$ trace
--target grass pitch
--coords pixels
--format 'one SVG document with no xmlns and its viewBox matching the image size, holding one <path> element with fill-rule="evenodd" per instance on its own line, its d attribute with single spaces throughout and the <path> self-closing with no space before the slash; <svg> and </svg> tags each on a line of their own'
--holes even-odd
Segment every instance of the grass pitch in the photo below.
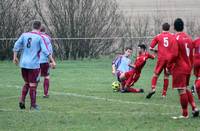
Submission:
<svg viewBox="0 0 200 131">
<path fill-rule="evenodd" d="M 190 117 L 188 120 L 174 120 L 170 118 L 173 116 L 179 116 L 180 114 L 179 98 L 176 91 L 171 89 L 171 83 L 168 91 L 166 100 L 161 98 L 161 94 L 163 75 L 160 76 L 156 94 L 150 100 L 146 100 L 145 96 L 150 89 L 151 78 L 155 61 L 148 61 L 139 80 L 135 85 L 135 87 L 144 88 L 145 92 L 144 94 L 128 94 L 114 93 L 111 88 L 111 84 L 115 79 L 111 74 L 111 59 L 100 59 L 96 60 L 70 61 L 58 62 L 56 70 L 51 70 L 50 97 L 49 99 L 42 99 L 43 91 L 41 81 L 39 85 L 37 101 L 41 108 L 40 112 L 29 111 L 29 107 L 30 103 L 29 96 L 27 96 L 26 105 L 26 111 L 20 111 L 18 107 L 18 100 L 23 82 L 20 73 L 20 69 L 10 62 L 0 62 L 0 131 L 25 131 L 29 130 L 42 131 L 199 131 L 200 129 L 199 122 L 200 124 L 200 118 L 195 119 Z M 191 83 L 193 82 L 194 78 L 192 78 Z M 196 104 L 200 107 L 199 103 Z M 196 95 L 195 98 L 197 100 Z"/>
</svg>

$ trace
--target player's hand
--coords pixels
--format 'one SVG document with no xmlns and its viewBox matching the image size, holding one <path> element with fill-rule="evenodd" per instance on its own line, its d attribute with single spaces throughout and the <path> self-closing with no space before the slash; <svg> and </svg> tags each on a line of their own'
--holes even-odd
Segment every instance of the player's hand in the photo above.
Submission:
<svg viewBox="0 0 200 131">
<path fill-rule="evenodd" d="M 112 70 L 112 74 L 115 75 L 116 73 L 116 71 L 114 70 Z"/>
<path fill-rule="evenodd" d="M 13 63 L 16 65 L 18 65 L 19 61 L 17 57 L 14 57 L 13 59 Z"/>
<path fill-rule="evenodd" d="M 54 68 L 55 70 L 56 64 L 55 62 L 51 62 L 50 65 L 50 66 L 53 70 Z"/>
<path fill-rule="evenodd" d="M 135 65 L 131 64 L 127 65 L 132 68 L 135 68 Z"/>
<path fill-rule="evenodd" d="M 167 67 L 166 70 L 167 75 L 171 75 L 171 73 L 169 69 Z"/>
</svg>

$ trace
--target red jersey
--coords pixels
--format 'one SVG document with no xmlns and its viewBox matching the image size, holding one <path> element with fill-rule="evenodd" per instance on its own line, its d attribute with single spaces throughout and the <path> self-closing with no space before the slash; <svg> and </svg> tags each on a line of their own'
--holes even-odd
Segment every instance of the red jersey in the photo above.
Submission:
<svg viewBox="0 0 200 131">
<path fill-rule="evenodd" d="M 191 74 L 193 61 L 193 46 L 191 37 L 189 36 L 184 32 L 180 32 L 175 35 L 176 37 L 178 48 L 178 56 L 176 60 L 174 69 L 173 71 L 177 73 L 184 74 Z"/>
<path fill-rule="evenodd" d="M 200 36 L 199 38 L 194 41 L 193 41 L 194 55 L 194 66 L 197 67 L 195 66 L 200 66 Z"/>
<path fill-rule="evenodd" d="M 156 58 L 155 57 L 155 56 L 148 53 L 148 52 L 144 52 L 146 53 L 141 54 L 138 56 L 137 57 L 133 65 L 133 66 L 137 73 L 140 73 L 142 69 L 146 63 L 147 59 L 151 58 L 152 59 Z"/>
<path fill-rule="evenodd" d="M 172 53 L 177 51 L 174 50 L 177 50 L 178 47 L 177 46 L 175 36 L 169 32 L 162 32 L 162 33 L 153 38 L 153 39 L 150 45 L 150 49 L 156 48 L 155 47 L 157 44 L 158 46 L 158 59 L 163 60 L 171 60 L 173 56 L 171 55 L 178 55 L 178 53 L 176 54 Z"/>
</svg>

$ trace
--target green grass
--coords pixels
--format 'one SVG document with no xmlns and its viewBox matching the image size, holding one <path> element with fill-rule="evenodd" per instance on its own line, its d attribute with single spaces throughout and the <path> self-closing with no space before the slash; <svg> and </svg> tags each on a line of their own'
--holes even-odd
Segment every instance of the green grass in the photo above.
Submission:
<svg viewBox="0 0 200 131">
<path fill-rule="evenodd" d="M 176 91 L 171 89 L 171 84 L 166 99 L 161 99 L 162 74 L 158 82 L 158 88 L 156 95 L 152 99 L 148 100 L 145 99 L 145 95 L 150 89 L 151 78 L 155 61 L 148 61 L 142 73 L 140 80 L 134 85 L 136 87 L 145 89 L 145 94 L 130 94 L 112 93 L 111 84 L 114 79 L 111 74 L 111 59 L 97 59 L 99 60 L 70 61 L 58 62 L 56 69 L 51 71 L 50 99 L 42 99 L 43 92 L 41 82 L 38 88 L 38 93 L 37 102 L 41 107 L 41 111 L 37 112 L 29 111 L 28 109 L 30 102 L 27 96 L 26 105 L 27 109 L 24 111 L 20 111 L 18 107 L 18 97 L 20 94 L 20 87 L 24 84 L 20 74 L 20 69 L 10 62 L 0 62 L 0 131 L 25 131 L 29 130 L 42 131 L 108 131 L 135 131 L 139 130 L 144 131 L 195 131 L 200 130 L 199 124 L 200 119 L 189 118 L 188 120 L 172 120 L 171 117 L 180 115 L 179 98 Z"/>
</svg>

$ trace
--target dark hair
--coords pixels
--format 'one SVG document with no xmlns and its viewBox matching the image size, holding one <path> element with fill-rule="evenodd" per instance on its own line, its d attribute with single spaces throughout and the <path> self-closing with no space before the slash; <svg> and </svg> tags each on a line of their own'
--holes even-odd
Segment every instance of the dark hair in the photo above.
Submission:
<svg viewBox="0 0 200 131">
<path fill-rule="evenodd" d="M 144 50 L 146 50 L 146 45 L 142 44 L 140 44 L 137 46 Z"/>
<path fill-rule="evenodd" d="M 45 26 L 43 24 L 40 29 L 41 32 L 45 32 L 46 30 Z"/>
<path fill-rule="evenodd" d="M 162 25 L 162 29 L 165 31 L 169 31 L 170 27 L 169 23 L 165 23 Z"/>
<path fill-rule="evenodd" d="M 133 50 L 132 47 L 127 47 L 126 46 L 125 51 L 129 50 Z"/>
<path fill-rule="evenodd" d="M 41 27 L 41 22 L 39 21 L 34 21 L 33 25 L 33 29 L 39 30 Z"/>
<path fill-rule="evenodd" d="M 174 29 L 179 32 L 183 31 L 184 27 L 184 23 L 182 19 L 181 18 L 177 18 L 174 22 Z"/>
</svg>

